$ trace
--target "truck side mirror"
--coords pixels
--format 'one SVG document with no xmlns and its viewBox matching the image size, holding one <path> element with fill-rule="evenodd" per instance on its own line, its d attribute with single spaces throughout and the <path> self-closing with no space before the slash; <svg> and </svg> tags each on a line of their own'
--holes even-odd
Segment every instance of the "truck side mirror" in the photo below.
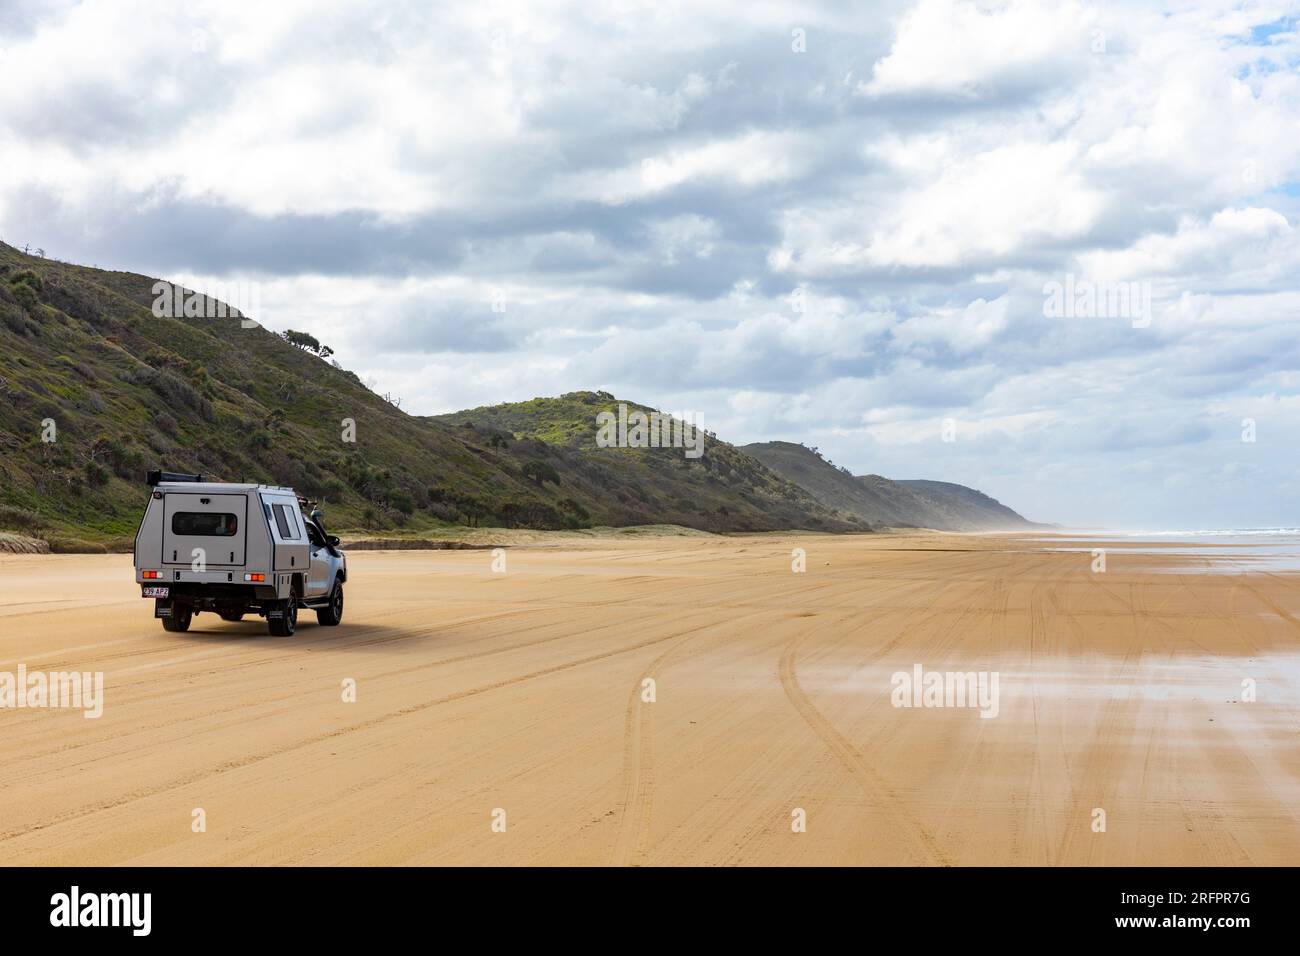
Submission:
<svg viewBox="0 0 1300 956">
<path fill-rule="evenodd" d="M 335 547 L 339 546 L 340 542 L 339 536 L 331 535 L 327 539 L 330 546 Z"/>
</svg>

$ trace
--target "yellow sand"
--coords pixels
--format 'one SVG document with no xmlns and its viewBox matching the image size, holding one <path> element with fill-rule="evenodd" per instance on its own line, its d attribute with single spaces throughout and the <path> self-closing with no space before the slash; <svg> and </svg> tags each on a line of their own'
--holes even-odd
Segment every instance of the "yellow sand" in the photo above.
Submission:
<svg viewBox="0 0 1300 956">
<path fill-rule="evenodd" d="M 493 573 L 490 551 L 354 553 L 344 626 L 324 629 L 307 613 L 296 638 L 271 638 L 260 619 L 232 625 L 201 614 L 188 635 L 165 634 L 131 580 L 130 556 L 0 556 L 0 671 L 104 671 L 104 716 L 90 721 L 74 710 L 0 709 L 0 859 L 13 864 L 1294 864 L 1300 862 L 1300 711 L 1296 691 L 1300 579 L 1278 574 L 1206 574 L 1206 558 L 1110 555 L 1106 574 L 1092 573 L 1089 553 L 1049 553 L 1014 537 L 781 535 L 541 542 L 508 550 L 506 573 Z M 1000 713 L 988 720 L 971 708 L 894 708 L 889 678 L 918 664 L 928 671 L 999 672 Z M 807 573 L 791 572 L 793 547 L 807 549 Z M 344 680 L 356 680 L 356 703 L 342 701 Z M 1243 701 L 1243 679 L 1256 681 L 1256 702 Z M 207 832 L 193 833 L 194 809 L 204 810 Z M 797 809 L 806 815 L 806 832 L 791 832 Z M 643 702 L 645 678 L 654 679 L 654 703 Z M 492 831 L 496 809 L 504 810 L 505 832 Z"/>
</svg>

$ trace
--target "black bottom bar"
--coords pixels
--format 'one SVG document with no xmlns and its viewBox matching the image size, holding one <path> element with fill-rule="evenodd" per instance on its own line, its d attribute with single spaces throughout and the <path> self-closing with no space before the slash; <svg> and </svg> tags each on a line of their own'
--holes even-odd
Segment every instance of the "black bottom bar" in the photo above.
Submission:
<svg viewBox="0 0 1300 956">
<path fill-rule="evenodd" d="M 1070 942 L 1099 939 L 1173 943 L 1200 940 L 1226 947 L 1288 933 L 1294 921 L 1294 869 L 959 869 L 521 870 L 357 869 L 56 869 L 0 869 L 0 910 L 7 940 L 77 936 L 79 943 L 103 940 L 219 943 L 287 939 L 299 946 L 413 934 L 473 932 L 486 944 L 504 934 L 532 934 L 535 946 L 550 938 L 577 940 L 605 933 L 604 943 L 617 947 L 640 935 L 650 939 L 750 939 L 772 943 L 774 935 L 828 939 L 840 933 L 863 941 L 912 935 L 917 943 L 941 943 L 952 932 L 970 941 Z"/>
</svg>

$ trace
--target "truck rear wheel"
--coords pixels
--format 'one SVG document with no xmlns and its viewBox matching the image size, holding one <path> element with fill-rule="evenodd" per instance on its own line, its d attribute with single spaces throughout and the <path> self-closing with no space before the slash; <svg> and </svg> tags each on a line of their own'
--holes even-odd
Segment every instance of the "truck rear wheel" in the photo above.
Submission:
<svg viewBox="0 0 1300 956">
<path fill-rule="evenodd" d="M 169 632 L 184 632 L 188 631 L 192 618 L 192 609 L 184 606 L 174 606 L 171 615 L 161 619 L 165 630 Z"/>
<path fill-rule="evenodd" d="M 344 604 L 343 583 L 336 579 L 330 595 L 330 603 L 325 607 L 317 609 L 317 616 L 319 624 L 323 626 L 337 626 L 341 621 L 343 614 Z"/>
<path fill-rule="evenodd" d="M 280 602 L 280 615 L 276 617 L 268 616 L 268 626 L 270 634 L 274 636 L 291 636 L 295 634 L 298 613 L 297 602 L 294 597 L 287 601 Z"/>
</svg>

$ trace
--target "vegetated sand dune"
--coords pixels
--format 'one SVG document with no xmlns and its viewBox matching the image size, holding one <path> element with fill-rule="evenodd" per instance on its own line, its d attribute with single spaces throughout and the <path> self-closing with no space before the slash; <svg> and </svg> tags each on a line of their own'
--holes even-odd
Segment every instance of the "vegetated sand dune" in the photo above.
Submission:
<svg viewBox="0 0 1300 956">
<path fill-rule="evenodd" d="M 0 854 L 8 864 L 1294 864 L 1300 861 L 1300 751 L 1296 686 L 1300 625 L 1300 577 L 1243 571 L 1226 558 L 1110 553 L 1106 573 L 1093 573 L 1090 553 L 1045 552 L 1040 544 L 1008 536 L 846 536 L 782 535 L 575 541 L 510 548 L 501 574 L 488 551 L 354 553 L 344 626 L 322 629 L 308 613 L 295 638 L 269 638 L 260 619 L 234 625 L 200 614 L 188 635 L 165 634 L 131 580 L 130 556 L 0 556 L 0 671 L 104 671 L 104 715 L 89 720 L 76 710 L 0 709 Z M 891 674 L 924 670 L 999 673 L 998 716 L 984 719 L 976 708 L 892 707 Z M 794 547 L 806 549 L 807 572 L 791 572 Z M 356 703 L 342 701 L 346 679 L 356 680 Z M 1257 701 L 1244 700 L 1244 679 L 1256 681 Z M 207 831 L 193 833 L 194 810 L 202 809 Z M 807 832 L 792 832 L 801 809 Z M 505 833 L 491 826 L 503 809 Z"/>
</svg>

